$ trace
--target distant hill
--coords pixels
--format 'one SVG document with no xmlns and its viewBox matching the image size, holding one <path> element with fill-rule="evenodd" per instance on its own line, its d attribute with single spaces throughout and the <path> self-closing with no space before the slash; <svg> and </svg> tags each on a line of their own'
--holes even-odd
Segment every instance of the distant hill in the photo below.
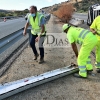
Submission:
<svg viewBox="0 0 100 100">
<path fill-rule="evenodd" d="M 20 10 L 21 11 L 17 10 L 8 10 L 0 9 L 0 17 L 13 16 L 22 16 L 26 15 L 29 11 L 30 10 L 26 9 L 22 11 Z"/>
<path fill-rule="evenodd" d="M 43 10 L 46 12 L 50 12 L 51 13 L 57 10 L 63 5 L 65 5 L 69 3 L 73 4 L 76 10 L 76 11 L 81 12 L 87 12 L 89 7 L 94 4 L 95 4 L 99 3 L 100 5 L 100 0 L 67 0 L 69 1 L 65 0 L 65 2 L 62 2 L 58 4 L 56 4 L 52 6 L 42 8 L 40 11 Z"/>
<path fill-rule="evenodd" d="M 75 1 L 80 2 L 83 0 L 65 0 L 65 2 L 62 2 L 58 4 L 52 5 L 54 6 L 45 7 L 41 9 L 40 10 L 40 11 L 43 10 L 46 12 L 48 12 L 52 13 L 52 12 L 57 10 L 63 5 L 65 5 L 69 3 L 75 4 L 77 2 Z"/>
<path fill-rule="evenodd" d="M 74 6 L 77 10 L 79 12 L 87 12 L 89 7 L 92 5 L 99 3 L 100 5 L 100 0 L 83 0 L 79 2 L 76 2 L 74 5 Z M 76 1 L 77 1 L 78 0 L 76 0 Z"/>
<path fill-rule="evenodd" d="M 9 12 L 6 10 L 0 9 L 0 12 Z"/>
<path fill-rule="evenodd" d="M 18 11 L 20 10 L 8 10 L 0 9 L 0 12 L 5 12 L 3 13 L 9 12 L 7 13 Z"/>
</svg>

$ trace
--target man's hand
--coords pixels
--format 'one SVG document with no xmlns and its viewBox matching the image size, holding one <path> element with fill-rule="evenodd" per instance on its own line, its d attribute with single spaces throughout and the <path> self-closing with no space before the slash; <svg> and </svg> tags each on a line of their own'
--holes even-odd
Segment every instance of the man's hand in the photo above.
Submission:
<svg viewBox="0 0 100 100">
<path fill-rule="evenodd" d="M 39 41 L 40 37 L 39 35 L 35 40 L 37 43 Z"/>
<path fill-rule="evenodd" d="M 24 29 L 23 34 L 24 37 L 26 35 L 26 31 Z"/>
<path fill-rule="evenodd" d="M 94 35 L 97 34 L 97 33 L 94 29 L 92 32 Z"/>
<path fill-rule="evenodd" d="M 90 30 L 94 35 L 98 33 L 94 30 L 95 29 L 90 28 Z"/>
<path fill-rule="evenodd" d="M 26 35 L 26 31 L 29 25 L 28 21 L 25 25 L 25 27 L 23 33 L 24 37 Z"/>
<path fill-rule="evenodd" d="M 74 52 L 76 56 L 77 59 L 78 57 L 78 50 L 75 42 L 74 41 L 71 45 Z"/>
</svg>

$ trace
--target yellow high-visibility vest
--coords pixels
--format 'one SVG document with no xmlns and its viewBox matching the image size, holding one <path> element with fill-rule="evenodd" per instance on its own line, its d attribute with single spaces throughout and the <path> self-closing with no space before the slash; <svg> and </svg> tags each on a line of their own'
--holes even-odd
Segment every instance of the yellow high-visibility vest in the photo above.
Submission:
<svg viewBox="0 0 100 100">
<path fill-rule="evenodd" d="M 31 13 L 28 17 L 29 21 L 31 26 L 32 26 L 31 33 L 34 35 L 39 35 L 41 31 L 41 25 L 40 27 L 41 18 L 44 17 L 43 15 L 37 12 L 35 20 L 33 18 L 31 15 Z M 45 32 L 41 35 L 45 35 L 47 33 L 44 31 Z"/>
<path fill-rule="evenodd" d="M 82 45 L 83 42 L 87 35 L 89 34 L 90 34 L 90 35 L 94 33 L 92 33 L 88 30 L 78 27 L 70 27 L 67 33 L 67 37 L 70 44 L 71 43 L 75 42 L 81 45 Z"/>
</svg>

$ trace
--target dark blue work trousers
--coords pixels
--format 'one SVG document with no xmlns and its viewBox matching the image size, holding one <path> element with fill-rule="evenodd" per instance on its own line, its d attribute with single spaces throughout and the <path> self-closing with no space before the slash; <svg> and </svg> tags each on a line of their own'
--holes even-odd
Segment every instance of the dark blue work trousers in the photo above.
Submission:
<svg viewBox="0 0 100 100">
<path fill-rule="evenodd" d="M 37 35 L 35 35 L 31 34 L 30 43 L 30 45 L 33 51 L 34 55 L 37 55 L 38 53 L 36 49 L 35 43 L 35 39 L 39 36 Z M 43 58 L 44 56 L 44 49 L 43 45 L 45 37 L 46 36 L 41 36 L 39 41 L 38 42 L 40 54 L 40 57 Z"/>
</svg>

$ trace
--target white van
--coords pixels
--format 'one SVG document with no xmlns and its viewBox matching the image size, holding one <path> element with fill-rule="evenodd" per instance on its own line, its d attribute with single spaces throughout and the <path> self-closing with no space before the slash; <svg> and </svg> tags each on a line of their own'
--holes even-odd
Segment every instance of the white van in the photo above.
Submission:
<svg viewBox="0 0 100 100">
<path fill-rule="evenodd" d="M 100 5 L 98 4 L 94 4 L 96 5 L 91 5 L 93 6 L 89 7 L 88 14 L 87 25 L 89 25 L 90 26 L 95 18 L 99 15 L 100 15 Z"/>
</svg>

